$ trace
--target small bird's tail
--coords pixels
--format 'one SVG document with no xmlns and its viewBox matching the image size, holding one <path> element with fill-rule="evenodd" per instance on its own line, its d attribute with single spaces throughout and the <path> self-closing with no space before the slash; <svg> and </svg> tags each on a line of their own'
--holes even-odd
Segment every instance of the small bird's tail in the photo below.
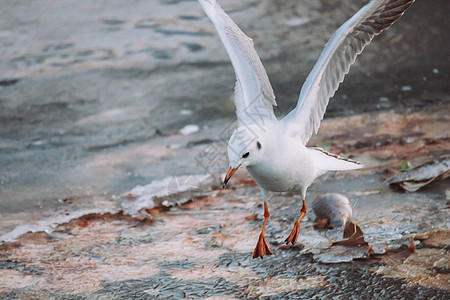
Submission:
<svg viewBox="0 0 450 300">
<path fill-rule="evenodd" d="M 326 151 L 320 148 L 316 147 L 311 147 L 307 149 L 309 149 L 313 154 L 316 158 L 316 164 L 319 169 L 325 171 L 337 171 L 359 169 L 365 167 L 362 163 L 349 159 L 341 157 L 335 154 Z"/>
</svg>

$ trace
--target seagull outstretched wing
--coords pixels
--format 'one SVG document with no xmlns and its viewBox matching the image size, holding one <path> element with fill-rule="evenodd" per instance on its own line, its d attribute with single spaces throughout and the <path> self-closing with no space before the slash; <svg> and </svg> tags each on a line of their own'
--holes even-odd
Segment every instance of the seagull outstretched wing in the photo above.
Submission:
<svg viewBox="0 0 450 300">
<path fill-rule="evenodd" d="M 262 123 L 266 120 L 276 120 L 273 110 L 273 105 L 276 105 L 275 97 L 267 75 L 259 57 L 254 49 L 252 40 L 244 34 L 226 13 L 222 9 L 215 0 L 198 0 L 206 14 L 210 18 L 216 29 L 222 42 L 224 45 L 229 56 L 236 74 L 235 97 L 236 112 L 239 125 L 248 125 L 258 123 Z"/>
<path fill-rule="evenodd" d="M 304 144 L 308 142 L 313 132 L 317 132 L 329 101 L 330 97 L 332 97 L 357 57 L 374 36 L 391 26 L 395 21 L 401 17 L 408 7 L 412 5 L 415 0 L 372 0 L 339 28 L 327 43 L 318 60 L 302 87 L 296 108 L 283 119 L 288 132 L 300 138 Z"/>
</svg>

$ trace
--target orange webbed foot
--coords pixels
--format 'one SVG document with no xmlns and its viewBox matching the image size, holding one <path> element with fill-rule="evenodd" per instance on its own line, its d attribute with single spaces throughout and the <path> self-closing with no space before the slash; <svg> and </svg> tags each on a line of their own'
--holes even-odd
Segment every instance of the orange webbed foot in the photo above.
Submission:
<svg viewBox="0 0 450 300">
<path fill-rule="evenodd" d="M 303 204 L 301 209 L 301 213 L 299 217 L 295 223 L 294 222 L 294 227 L 291 233 L 286 240 L 285 239 L 286 244 L 292 243 L 294 245 L 296 242 L 298 238 L 300 226 L 300 223 L 302 219 L 306 213 L 307 210 L 305 201 L 303 198 Z"/>
<path fill-rule="evenodd" d="M 266 242 L 265 237 L 263 233 L 261 233 L 259 237 L 258 242 L 254 250 L 253 254 L 253 258 L 256 258 L 261 257 L 262 260 L 264 255 L 272 255 L 272 253 L 268 246 Z"/>
<path fill-rule="evenodd" d="M 299 223 L 298 221 L 294 223 L 294 227 L 291 233 L 286 240 L 285 239 L 286 244 L 292 243 L 294 245 L 296 242 L 298 238 L 300 226 L 300 221 Z"/>
</svg>

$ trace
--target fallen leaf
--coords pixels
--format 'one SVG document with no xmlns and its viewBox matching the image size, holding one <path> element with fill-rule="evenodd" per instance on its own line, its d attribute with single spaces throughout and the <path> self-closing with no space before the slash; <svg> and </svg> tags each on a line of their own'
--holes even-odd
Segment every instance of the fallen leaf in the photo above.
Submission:
<svg viewBox="0 0 450 300">
<path fill-rule="evenodd" d="M 400 171 L 406 171 L 408 170 L 412 168 L 410 167 L 412 167 L 410 163 L 406 158 L 401 165 L 400 167 Z"/>
<path fill-rule="evenodd" d="M 392 186 L 397 186 L 407 191 L 414 192 L 427 185 L 433 182 L 444 179 L 450 176 L 450 158 L 443 156 L 440 160 L 427 163 L 410 170 L 405 171 L 398 175 L 390 178 L 386 182 Z M 405 164 L 404 162 L 402 166 Z"/>
<path fill-rule="evenodd" d="M 355 247 L 368 246 L 368 244 L 364 239 L 363 233 L 359 226 L 356 223 L 352 222 L 351 223 L 347 223 L 345 227 L 343 236 L 343 240 L 332 243 L 332 246 L 348 246 Z"/>
<path fill-rule="evenodd" d="M 256 214 L 254 215 L 246 216 L 245 219 L 249 221 L 253 221 L 256 220 L 257 216 Z"/>
</svg>

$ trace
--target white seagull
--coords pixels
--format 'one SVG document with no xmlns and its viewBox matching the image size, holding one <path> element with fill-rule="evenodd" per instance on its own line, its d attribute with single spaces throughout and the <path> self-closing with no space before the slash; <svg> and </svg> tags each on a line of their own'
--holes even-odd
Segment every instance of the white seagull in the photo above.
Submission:
<svg viewBox="0 0 450 300">
<path fill-rule="evenodd" d="M 306 212 L 305 198 L 307 189 L 317 177 L 328 171 L 349 170 L 363 168 L 361 163 L 329 153 L 320 148 L 305 147 L 312 134 L 317 132 L 329 101 L 348 72 L 351 65 L 373 37 L 389 27 L 402 16 L 406 10 L 415 0 L 372 0 L 339 28 L 327 43 L 318 60 L 302 87 L 297 105 L 290 113 L 278 121 L 273 112 L 273 106 L 277 105 L 267 74 L 253 46 L 252 40 L 246 36 L 218 4 L 215 0 L 198 0 L 201 6 L 214 25 L 230 59 L 236 73 L 235 100 L 238 127 L 233 133 L 228 144 L 229 169 L 224 180 L 224 187 L 239 167 L 245 167 L 259 186 L 264 203 L 264 224 L 252 258 L 262 257 L 271 253 L 264 236 L 269 213 L 266 200 L 266 191 L 280 192 L 289 191 L 300 193 L 303 203 L 299 216 L 290 235 L 284 242 L 295 244 L 299 233 L 300 222 Z"/>
</svg>

